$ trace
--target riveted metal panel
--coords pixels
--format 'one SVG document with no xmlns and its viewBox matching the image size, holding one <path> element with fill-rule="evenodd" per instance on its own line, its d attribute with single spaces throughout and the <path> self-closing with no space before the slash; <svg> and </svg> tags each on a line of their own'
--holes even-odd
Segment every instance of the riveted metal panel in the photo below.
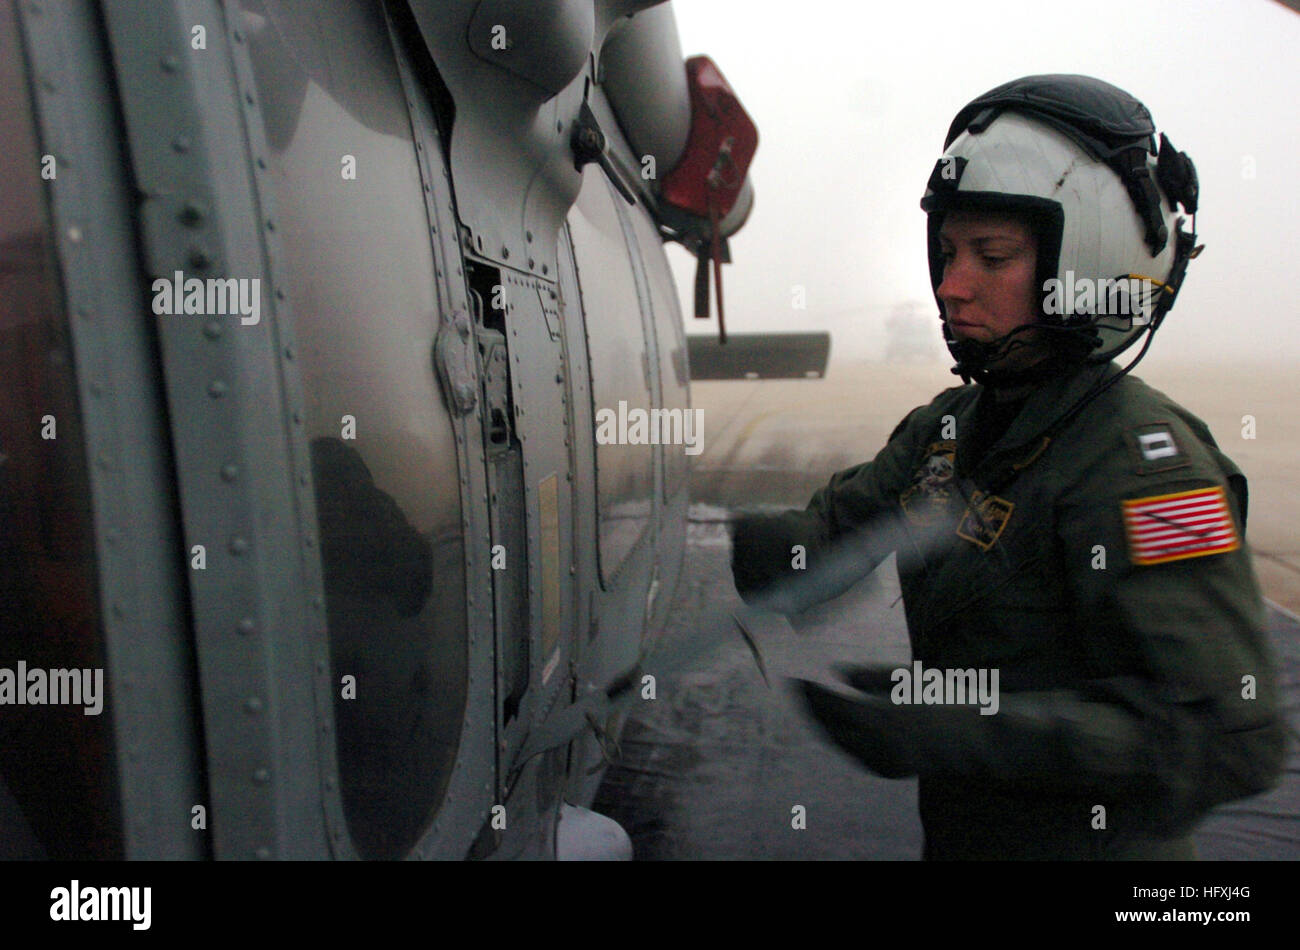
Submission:
<svg viewBox="0 0 1300 950">
<path fill-rule="evenodd" d="M 655 223 L 641 207 L 620 207 L 620 214 L 628 231 L 629 247 L 633 249 L 643 305 L 654 343 L 651 358 L 655 367 L 655 405 L 691 414 L 688 365 L 679 299 Z M 655 573 L 647 599 L 648 633 L 666 617 L 667 608 L 675 590 L 685 553 L 690 457 L 684 444 L 663 443 L 658 448 L 655 554 Z M 691 431 L 702 449 L 705 429 L 702 424 Z"/>
<path fill-rule="evenodd" d="M 23 26 L 43 151 L 56 157 L 57 172 L 48 189 L 70 326 L 89 465 L 107 662 L 108 704 L 115 735 L 126 858 L 197 858 L 209 854 L 208 833 L 192 826 L 194 805 L 205 805 L 192 643 L 186 620 L 185 553 L 176 523 L 173 478 L 144 287 L 138 273 L 127 176 L 113 100 L 103 93 L 112 84 L 94 5 L 76 0 L 52 3 L 30 1 L 16 6 Z"/>
<path fill-rule="evenodd" d="M 530 640 L 534 647 L 532 681 L 537 696 L 529 710 L 534 724 L 547 714 L 568 681 L 568 659 L 573 636 L 560 636 L 558 616 L 573 616 L 573 537 L 571 436 L 563 345 L 551 336 L 541 302 L 543 297 L 553 305 L 558 301 L 558 291 L 554 284 L 504 269 L 500 273 L 507 303 L 506 333 L 515 411 L 515 424 L 523 454 L 527 526 L 530 620 Z M 554 617 L 549 624 L 553 635 L 547 636 L 548 577 L 552 587 Z"/>
<path fill-rule="evenodd" d="M 567 400 L 571 422 L 571 447 L 574 476 L 574 559 L 571 567 L 577 593 L 575 607 L 575 629 L 579 634 L 579 660 L 585 655 L 585 646 L 593 629 L 590 615 L 591 593 L 599 589 L 595 455 L 593 406 L 584 314 L 578 286 L 569 233 L 566 225 L 560 236 L 560 277 L 557 288 L 558 318 L 561 324 L 567 370 Z"/>
<path fill-rule="evenodd" d="M 313 649 L 303 631 L 317 628 L 323 607 L 318 578 L 311 577 L 316 540 L 302 516 L 303 489 L 311 489 L 306 455 L 285 437 L 303 422 L 301 404 L 286 386 L 281 367 L 293 344 L 277 315 L 285 291 L 266 253 L 265 233 L 274 230 L 274 219 L 254 193 L 246 130 L 262 122 L 247 71 L 237 77 L 231 47 L 240 45 L 239 31 L 222 4 L 200 0 L 116 0 L 103 7 L 123 102 L 131 160 L 142 201 L 139 211 L 150 278 L 231 278 L 258 282 L 261 313 L 161 315 L 157 318 L 178 474 L 186 545 L 205 544 L 208 568 L 190 574 L 216 855 L 225 858 L 324 857 L 328 852 L 320 793 L 318 745 L 305 739 L 318 727 L 313 710 Z"/>
<path fill-rule="evenodd" d="M 498 738 L 494 665 L 495 646 L 491 568 L 488 481 L 484 438 L 483 399 L 476 399 L 472 410 L 452 417 L 456 439 L 465 548 L 468 655 L 468 691 L 458 753 L 446 795 L 434 821 L 410 854 L 415 859 L 464 858 L 489 816 L 491 805 L 504 799 L 497 768 L 501 742 Z M 455 315 L 472 313 L 460 247 L 450 171 L 442 158 L 444 152 L 429 100 L 415 80 L 411 65 L 390 19 L 389 25 L 416 146 L 434 254 L 439 310 L 444 323 L 451 323 Z"/>
<path fill-rule="evenodd" d="M 431 53 L 457 106 L 456 126 L 451 141 L 451 172 L 457 194 L 460 219 L 470 231 L 474 252 L 491 261 L 552 280 L 556 273 L 556 235 L 581 183 L 569 144 L 590 71 L 590 63 L 557 95 L 550 96 L 533 83 L 509 71 L 503 64 L 509 50 L 495 48 L 504 61 L 499 65 L 477 56 L 472 47 L 494 51 L 491 34 L 499 24 L 474 17 L 481 0 L 411 0 L 410 5 Z M 471 28 L 489 34 L 470 37 Z"/>
<path fill-rule="evenodd" d="M 631 553 L 653 542 L 655 447 L 643 441 L 627 442 L 625 433 L 608 430 L 621 428 L 631 411 L 646 412 L 654 405 L 648 331 L 619 204 L 604 172 L 593 164 L 584 169 L 584 189 L 569 218 L 569 229 L 583 309 L 593 416 L 602 425 L 583 434 L 586 439 L 603 435 L 595 451 L 595 485 L 598 501 L 598 559 L 601 577 L 607 591 L 621 588 Z"/>
<path fill-rule="evenodd" d="M 287 776 L 297 801 L 316 819 L 323 819 L 324 828 L 311 827 L 308 857 L 358 858 L 349 836 L 340 798 L 339 766 L 336 753 L 333 696 L 319 538 L 315 537 L 316 498 L 309 442 L 304 427 L 305 401 L 298 363 L 299 346 L 294 330 L 294 295 L 279 231 L 275 226 L 278 217 L 269 168 L 264 113 L 260 108 L 245 22 L 236 3 L 222 2 L 226 37 L 239 100 L 246 146 L 244 158 L 256 204 L 269 301 L 272 308 L 273 357 L 283 396 L 278 408 L 278 429 L 287 442 L 293 503 L 292 529 L 298 541 L 298 567 L 301 586 L 296 609 L 301 620 L 298 660 L 289 675 L 294 680 L 290 694 L 298 705 L 293 716 L 299 732 L 291 738 L 308 753 L 292 764 L 297 773 Z"/>
</svg>

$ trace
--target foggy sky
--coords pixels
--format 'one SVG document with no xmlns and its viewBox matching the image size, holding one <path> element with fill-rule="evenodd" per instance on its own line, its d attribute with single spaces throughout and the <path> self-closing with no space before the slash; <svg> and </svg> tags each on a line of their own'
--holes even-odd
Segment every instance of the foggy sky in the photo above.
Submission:
<svg viewBox="0 0 1300 950">
<path fill-rule="evenodd" d="M 918 203 L 952 117 L 970 99 L 1014 77 L 1053 72 L 1092 74 L 1125 89 L 1147 104 L 1157 124 L 1197 164 L 1202 193 L 1196 224 L 1207 250 L 1191 264 L 1179 300 L 1152 345 L 1148 361 L 1300 360 L 1300 307 L 1296 306 L 1300 247 L 1300 68 L 1300 16 L 1271 0 L 1104 0 L 1056 5 L 1016 0 L 973 2 L 884 3 L 836 0 L 721 2 L 717 0 L 673 0 L 684 54 L 706 53 L 717 63 L 759 127 L 760 143 L 751 173 L 757 199 L 750 220 L 731 243 L 734 263 L 723 269 L 729 331 L 831 330 L 834 355 L 881 358 L 884 321 L 898 302 L 916 301 L 940 334 L 926 267 L 924 217 Z M 716 320 L 695 321 L 689 312 L 695 261 L 675 244 L 669 253 L 681 291 L 688 332 L 716 331 Z M 807 310 L 792 309 L 794 286 L 805 287 Z"/>
</svg>

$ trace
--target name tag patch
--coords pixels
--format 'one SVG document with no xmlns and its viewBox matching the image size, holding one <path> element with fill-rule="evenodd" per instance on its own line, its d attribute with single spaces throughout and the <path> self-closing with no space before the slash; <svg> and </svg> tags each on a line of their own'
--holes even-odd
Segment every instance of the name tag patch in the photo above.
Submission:
<svg viewBox="0 0 1300 950">
<path fill-rule="evenodd" d="M 1131 562 L 1136 565 L 1150 565 L 1232 551 L 1241 547 L 1223 487 L 1215 487 L 1122 501 L 1123 515 Z"/>
</svg>

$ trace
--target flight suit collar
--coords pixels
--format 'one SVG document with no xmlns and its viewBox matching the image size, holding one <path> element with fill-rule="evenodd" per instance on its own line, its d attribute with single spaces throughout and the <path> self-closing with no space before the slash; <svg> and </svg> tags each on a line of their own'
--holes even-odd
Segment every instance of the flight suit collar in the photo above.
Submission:
<svg viewBox="0 0 1300 950">
<path fill-rule="evenodd" d="M 962 459 L 970 457 L 971 442 L 976 403 L 982 398 L 990 398 L 994 395 L 981 384 L 976 399 L 971 400 L 957 416 L 956 465 L 960 472 L 980 486 L 994 480 L 1001 480 L 1014 471 L 1032 464 L 1046 447 L 1043 443 L 1044 431 L 1102 378 L 1119 371 L 1112 361 L 1107 364 L 1086 364 L 1051 377 L 1030 391 L 1021 410 L 1001 437 L 996 440 L 972 471 L 963 464 Z"/>
</svg>

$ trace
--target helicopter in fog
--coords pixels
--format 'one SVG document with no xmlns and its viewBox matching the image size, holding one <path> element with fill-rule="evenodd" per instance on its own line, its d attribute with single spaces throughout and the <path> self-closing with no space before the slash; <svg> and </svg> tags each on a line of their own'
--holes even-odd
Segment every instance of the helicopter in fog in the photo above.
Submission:
<svg viewBox="0 0 1300 950">
<path fill-rule="evenodd" d="M 619 723 L 590 701 L 648 688 L 640 667 L 678 581 L 686 531 L 690 362 L 710 353 L 756 353 L 754 338 L 689 349 L 663 241 L 679 241 L 700 259 L 695 307 L 708 314 L 710 289 L 754 200 L 746 171 L 758 133 L 717 68 L 703 56 L 683 62 L 671 8 L 654 0 L 121 0 L 37 1 L 0 7 L 4 193 L 0 198 L 0 668 L 13 674 L 0 687 L 0 844 L 6 857 L 309 859 L 575 856 L 618 834 L 588 810 Z M 796 376 L 825 361 L 826 340 L 796 340 Z M 101 713 L 89 714 L 93 682 L 70 674 L 102 670 Z"/>
</svg>

